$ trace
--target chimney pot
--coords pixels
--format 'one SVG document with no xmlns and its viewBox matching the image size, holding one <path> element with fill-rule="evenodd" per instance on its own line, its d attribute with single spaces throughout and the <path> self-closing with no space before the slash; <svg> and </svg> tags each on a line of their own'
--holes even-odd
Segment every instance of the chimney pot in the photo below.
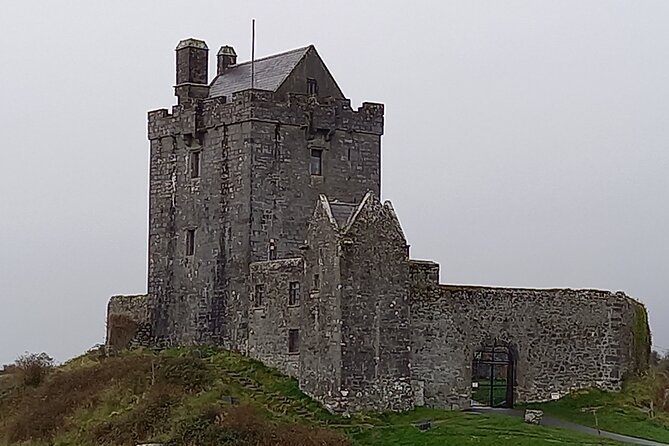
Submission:
<svg viewBox="0 0 669 446">
<path fill-rule="evenodd" d="M 236 65 L 237 61 L 237 55 L 233 47 L 227 45 L 220 48 L 217 54 L 217 74 L 220 75 L 226 72 L 229 67 Z"/>
</svg>

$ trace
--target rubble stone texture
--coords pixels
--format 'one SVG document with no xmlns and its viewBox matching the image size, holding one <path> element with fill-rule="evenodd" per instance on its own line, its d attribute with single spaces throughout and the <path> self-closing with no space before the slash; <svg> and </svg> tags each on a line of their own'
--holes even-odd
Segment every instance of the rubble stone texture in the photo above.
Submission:
<svg viewBox="0 0 669 446">
<path fill-rule="evenodd" d="M 541 421 L 543 417 L 543 411 L 541 410 L 536 410 L 526 409 L 524 413 L 524 421 L 525 423 L 538 425 L 541 424 Z"/>
<path fill-rule="evenodd" d="M 156 347 L 209 344 L 240 351 L 297 378 L 303 390 L 335 411 L 373 410 L 406 410 L 418 405 L 452 408 L 469 408 L 473 357 L 478 348 L 493 342 L 507 346 L 513 357 L 513 393 L 515 401 L 540 401 L 583 387 L 619 388 L 624 377 L 644 367 L 634 327 L 640 304 L 623 294 L 591 290 L 540 290 L 439 285 L 439 264 L 410 259 L 406 238 L 390 202 L 380 202 L 381 142 L 384 123 L 384 105 L 366 102 L 354 110 L 312 45 L 255 61 L 253 71 L 249 62 L 237 64 L 233 47 L 219 49 L 216 78 L 208 80 L 208 46 L 203 42 L 190 38 L 178 44 L 175 93 L 178 105 L 148 113 L 150 151 L 148 296 L 113 296 L 108 307 L 108 344 L 117 347 L 140 344 Z"/>
</svg>

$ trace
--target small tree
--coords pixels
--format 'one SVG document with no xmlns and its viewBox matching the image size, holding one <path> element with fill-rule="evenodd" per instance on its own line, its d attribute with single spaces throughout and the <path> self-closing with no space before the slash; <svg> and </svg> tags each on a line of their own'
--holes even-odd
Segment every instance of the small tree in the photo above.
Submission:
<svg viewBox="0 0 669 446">
<path fill-rule="evenodd" d="M 22 378 L 25 385 L 35 387 L 42 383 L 44 379 L 52 368 L 54 367 L 54 360 L 46 353 L 26 353 L 20 356 L 15 362 L 15 366 L 22 375 Z"/>
</svg>

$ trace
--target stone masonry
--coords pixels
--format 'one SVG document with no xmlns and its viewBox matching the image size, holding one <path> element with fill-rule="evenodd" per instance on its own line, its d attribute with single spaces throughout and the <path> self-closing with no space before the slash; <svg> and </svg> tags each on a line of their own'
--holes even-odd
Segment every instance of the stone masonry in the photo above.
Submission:
<svg viewBox="0 0 669 446">
<path fill-rule="evenodd" d="M 480 348 L 491 343 L 505 346 L 512 358 L 509 385 L 515 402 L 545 400 L 586 386 L 618 390 L 625 376 L 643 369 L 649 346 L 638 341 L 640 304 L 621 293 L 587 290 L 540 290 L 439 285 L 439 264 L 410 259 L 407 241 L 391 204 L 379 201 L 384 105 L 367 102 L 354 110 L 312 45 L 261 59 L 238 64 L 235 49 L 225 45 L 217 52 L 216 75 L 210 83 L 206 42 L 186 38 L 176 47 L 176 106 L 148 112 L 150 151 L 148 295 L 112 297 L 108 309 L 107 344 L 116 348 L 140 344 L 156 347 L 207 344 L 240 351 L 298 379 L 302 389 L 334 411 L 404 410 L 421 405 L 464 409 L 471 404 L 472 360 Z M 649 330 L 644 318 L 641 331 Z"/>
</svg>

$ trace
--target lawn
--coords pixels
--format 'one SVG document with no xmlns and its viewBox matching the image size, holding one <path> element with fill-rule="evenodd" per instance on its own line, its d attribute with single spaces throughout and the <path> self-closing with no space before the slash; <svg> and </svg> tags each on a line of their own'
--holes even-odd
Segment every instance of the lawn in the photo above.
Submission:
<svg viewBox="0 0 669 446">
<path fill-rule="evenodd" d="M 598 425 L 600 429 L 621 434 L 662 442 L 669 443 L 669 414 L 652 401 L 657 400 L 657 395 L 663 388 L 663 377 L 651 372 L 648 376 L 628 381 L 621 393 L 592 390 L 579 391 L 553 402 L 526 405 L 526 407 L 540 409 L 551 416 L 587 426 L 594 427 Z"/>
<path fill-rule="evenodd" d="M 442 411 L 429 409 L 419 409 L 405 414 L 386 416 L 384 424 L 366 428 L 349 428 L 348 432 L 355 445 L 384 446 L 413 446 L 417 445 L 428 446 L 457 445 L 497 446 L 508 445 L 520 446 L 563 445 L 620 445 L 620 443 L 559 429 L 526 424 L 519 418 L 496 415 L 481 415 L 459 412 Z M 432 428 L 426 431 L 421 431 L 413 424 L 418 421 L 427 419 L 432 420 Z"/>
</svg>

